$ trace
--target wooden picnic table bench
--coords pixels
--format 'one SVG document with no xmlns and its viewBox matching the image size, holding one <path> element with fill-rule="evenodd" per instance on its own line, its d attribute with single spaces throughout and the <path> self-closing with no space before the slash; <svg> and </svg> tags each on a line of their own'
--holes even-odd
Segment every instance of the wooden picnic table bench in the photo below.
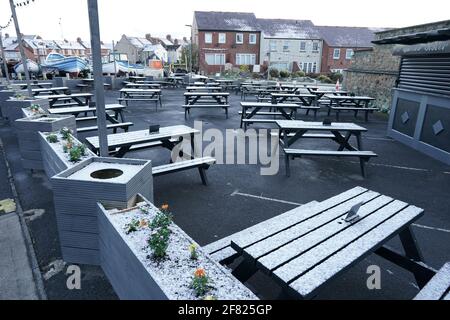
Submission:
<svg viewBox="0 0 450 320">
<path fill-rule="evenodd" d="M 316 97 L 315 95 L 309 94 L 286 93 L 272 93 L 271 96 L 272 100 L 276 103 L 291 102 L 295 102 L 300 103 L 304 106 L 311 106 L 314 104 Z"/>
<path fill-rule="evenodd" d="M 239 256 L 244 259 L 232 272 L 242 283 L 250 278 L 255 272 L 260 271 L 271 277 L 280 285 L 287 296 L 303 299 L 309 299 L 314 297 L 337 277 L 369 255 L 374 253 L 413 273 L 419 286 L 423 287 L 431 278 L 428 268 L 424 267 L 424 261 L 411 228 L 412 224 L 423 216 L 424 210 L 404 202 L 361 187 L 356 187 L 324 201 L 311 203 L 297 208 L 231 236 L 222 241 L 206 246 L 205 249 L 215 258 L 228 263 Z M 406 254 L 401 254 L 386 246 L 387 241 L 398 235 Z M 352 219 L 347 219 L 351 210 L 355 210 L 356 214 Z"/>
<path fill-rule="evenodd" d="M 215 109 L 220 108 L 225 110 L 226 117 L 228 120 L 228 109 L 230 106 L 228 102 L 229 93 L 221 92 L 186 92 L 184 95 L 185 99 L 185 103 L 182 107 L 184 108 L 185 112 L 185 119 L 187 119 L 187 115 L 190 114 L 191 108 L 211 108 Z"/>
<path fill-rule="evenodd" d="M 213 158 L 209 157 L 195 158 L 194 137 L 200 131 L 183 125 L 173 126 L 160 128 L 160 132 L 150 134 L 148 130 L 144 130 L 108 135 L 108 146 L 114 156 L 118 158 L 122 158 L 129 152 L 134 150 L 146 148 L 163 147 L 171 151 L 180 143 L 185 139 L 189 137 L 190 147 L 190 154 L 183 154 L 183 160 L 152 168 L 154 176 L 158 176 L 196 168 L 198 169 L 204 186 L 208 184 L 206 173 L 210 166 L 217 161 Z M 99 149 L 99 137 L 88 137 L 86 140 L 87 144 L 92 151 L 98 153 Z"/>
<path fill-rule="evenodd" d="M 82 79 L 82 82 L 84 83 L 80 83 L 76 85 L 80 90 L 82 92 L 86 92 L 93 89 L 95 80 L 91 78 L 86 78 L 88 79 Z M 107 83 L 105 83 L 103 84 L 105 89 L 111 87 L 111 85 Z"/>
<path fill-rule="evenodd" d="M 281 116 L 288 120 L 294 120 L 296 116 L 297 110 L 305 109 L 305 107 L 299 104 L 293 103 L 280 103 L 276 104 L 260 102 L 241 102 L 242 111 L 238 113 L 241 115 L 241 120 L 240 127 L 245 129 L 246 131 L 249 124 L 254 123 L 276 123 L 276 116 Z M 267 116 L 263 119 L 255 119 L 254 116 Z M 265 112 L 261 111 L 263 109 L 269 109 L 269 112 Z"/>
<path fill-rule="evenodd" d="M 156 106 L 156 112 L 158 109 L 158 103 L 162 107 L 162 93 L 161 89 L 142 89 L 128 88 L 124 88 L 120 90 L 120 96 L 118 99 L 119 102 L 124 102 L 128 106 L 129 102 L 132 101 L 151 102 L 155 102 Z"/>
<path fill-rule="evenodd" d="M 54 84 L 51 82 L 43 82 L 39 83 L 31 82 L 30 85 L 33 88 L 48 88 L 53 86 Z M 25 83 L 13 83 L 9 86 L 20 88 L 18 89 L 25 89 L 29 86 Z"/>
<path fill-rule="evenodd" d="M 370 103 L 376 99 L 370 97 L 364 96 L 349 96 L 329 95 L 329 94 L 324 97 L 329 101 L 328 110 L 328 115 L 330 115 L 332 110 L 336 112 L 336 118 L 339 122 L 339 116 L 341 111 L 353 111 L 356 119 L 358 112 L 365 112 L 365 121 L 368 122 L 368 114 L 378 110 L 378 108 L 368 106 Z"/>
<path fill-rule="evenodd" d="M 106 115 L 106 119 L 111 123 L 107 125 L 107 129 L 112 129 L 115 134 L 118 129 L 123 129 L 126 133 L 132 125 L 135 125 L 131 122 L 126 122 L 123 111 L 126 107 L 119 104 L 111 104 L 105 106 Z M 49 109 L 48 112 L 54 115 L 75 115 L 77 123 L 85 122 L 87 121 L 96 120 L 97 118 L 96 114 L 97 110 L 95 107 L 84 106 L 82 107 L 73 107 L 63 108 Z M 77 132 L 82 133 L 90 132 L 99 130 L 97 126 L 90 126 L 88 127 L 77 128 Z M 84 114 L 85 116 L 81 118 L 77 118 L 79 114 Z M 87 117 L 88 113 L 94 114 L 94 116 Z"/>
<path fill-rule="evenodd" d="M 187 92 L 220 92 L 224 89 L 222 87 L 218 86 L 190 86 L 186 87 L 186 89 Z"/>
<path fill-rule="evenodd" d="M 42 99 L 48 99 L 50 108 L 65 107 L 72 105 L 83 106 L 88 106 L 94 94 L 90 93 L 75 93 L 73 94 L 67 94 L 45 95 L 39 97 Z M 63 103 L 56 104 L 61 101 Z"/>
<path fill-rule="evenodd" d="M 34 96 L 38 96 L 42 94 L 52 95 L 57 95 L 64 94 L 64 92 L 70 88 L 66 87 L 51 87 L 49 88 L 34 88 L 33 87 L 32 92 Z"/>
<path fill-rule="evenodd" d="M 362 176 L 365 177 L 365 163 L 374 157 L 378 155 L 370 151 L 364 151 L 362 144 L 362 133 L 367 131 L 367 129 L 352 123 L 333 123 L 329 126 L 319 122 L 291 121 L 281 120 L 277 120 L 276 123 L 280 130 L 280 144 L 285 154 L 285 158 L 286 176 L 290 177 L 290 159 L 298 157 L 311 156 L 353 157 L 359 158 Z M 337 150 L 312 150 L 292 148 L 292 145 L 300 139 L 306 134 L 312 132 L 323 134 L 329 132 L 330 140 L 336 142 L 339 146 Z M 356 147 L 350 144 L 351 136 L 355 136 L 357 143 Z M 326 138 L 326 136 L 319 136 L 316 138 Z M 315 136 L 310 136 L 307 138 L 312 138 Z"/>
<path fill-rule="evenodd" d="M 450 301 L 450 262 L 447 262 L 440 270 L 436 272 L 431 279 L 422 289 L 414 299 L 415 300 L 445 300 Z"/>
<path fill-rule="evenodd" d="M 126 88 L 134 88 L 141 89 L 139 88 L 154 89 L 161 89 L 161 84 L 159 83 L 134 83 L 126 82 L 125 84 Z"/>
</svg>

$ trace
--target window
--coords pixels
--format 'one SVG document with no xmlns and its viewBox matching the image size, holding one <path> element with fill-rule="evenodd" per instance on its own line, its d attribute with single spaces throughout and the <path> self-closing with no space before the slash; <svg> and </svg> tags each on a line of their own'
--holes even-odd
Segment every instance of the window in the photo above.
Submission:
<svg viewBox="0 0 450 320">
<path fill-rule="evenodd" d="M 346 49 L 346 58 L 347 60 L 351 60 L 354 54 L 354 53 L 353 49 Z"/>
<path fill-rule="evenodd" d="M 317 63 L 315 62 L 314 61 L 313 66 L 312 73 L 317 73 Z"/>
<path fill-rule="evenodd" d="M 340 49 L 334 49 L 333 56 L 333 57 L 335 60 L 339 60 L 340 58 Z"/>
<path fill-rule="evenodd" d="M 269 45 L 270 48 L 268 49 L 272 52 L 277 51 L 277 41 L 275 40 L 270 40 Z"/>
<path fill-rule="evenodd" d="M 211 54 L 207 53 L 206 55 L 205 53 L 205 60 L 208 65 L 225 65 L 225 54 Z"/>
<path fill-rule="evenodd" d="M 257 40 L 257 35 L 255 34 L 250 34 L 249 37 L 249 44 L 256 44 Z"/>
<path fill-rule="evenodd" d="M 243 44 L 244 40 L 243 38 L 244 38 L 243 34 L 241 33 L 237 33 L 236 36 L 236 44 Z"/>
<path fill-rule="evenodd" d="M 288 52 L 289 50 L 289 41 L 284 41 L 283 46 L 283 50 L 284 52 Z"/>
<path fill-rule="evenodd" d="M 306 50 L 306 43 L 305 41 L 301 41 L 300 44 L 300 50 L 301 52 L 305 52 Z"/>
<path fill-rule="evenodd" d="M 212 43 L 212 33 L 205 33 L 205 43 L 210 44 Z"/>
<path fill-rule="evenodd" d="M 312 63 L 308 63 L 308 71 L 306 72 L 311 73 L 312 73 Z"/>
<path fill-rule="evenodd" d="M 272 63 L 270 66 L 271 69 L 276 69 L 280 71 L 289 71 L 289 64 L 286 62 L 275 62 L 277 63 Z"/>
<path fill-rule="evenodd" d="M 317 42 L 313 42 L 313 47 L 312 51 L 314 52 L 318 52 L 319 50 L 319 43 Z"/>
<path fill-rule="evenodd" d="M 219 33 L 219 41 L 217 41 L 221 44 L 225 44 L 226 42 L 226 34 L 224 33 Z"/>
<path fill-rule="evenodd" d="M 256 55 L 254 54 L 236 54 L 236 65 L 255 65 L 256 63 Z"/>
</svg>

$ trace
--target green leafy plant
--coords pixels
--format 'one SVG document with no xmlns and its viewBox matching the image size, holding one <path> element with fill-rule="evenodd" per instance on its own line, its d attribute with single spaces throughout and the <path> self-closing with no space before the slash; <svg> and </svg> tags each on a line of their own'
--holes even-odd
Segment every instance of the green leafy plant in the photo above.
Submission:
<svg viewBox="0 0 450 320">
<path fill-rule="evenodd" d="M 280 77 L 283 78 L 288 78 L 290 74 L 288 71 L 283 70 L 279 72 Z"/>
<path fill-rule="evenodd" d="M 197 248 L 198 248 L 196 244 L 192 243 L 189 247 L 190 257 L 191 260 L 196 260 L 198 259 L 198 255 Z"/>
<path fill-rule="evenodd" d="M 157 228 L 159 229 L 153 231 L 149 239 L 148 238 L 148 243 L 150 248 L 153 252 L 153 257 L 158 260 L 164 258 L 166 255 L 166 253 L 169 243 L 171 231 L 166 227 L 161 227 L 163 228 Z"/>
<path fill-rule="evenodd" d="M 69 149 L 69 160 L 72 162 L 78 162 L 80 161 L 82 156 L 81 149 L 77 146 L 75 147 L 71 147 L 73 148 Z"/>
<path fill-rule="evenodd" d="M 277 70 L 279 69 L 273 68 L 269 70 L 269 73 L 270 77 L 274 78 L 278 78 L 280 75 L 279 71 Z"/>
<path fill-rule="evenodd" d="M 306 74 L 302 71 L 299 71 L 292 73 L 292 77 L 297 78 L 301 78 L 306 76 Z"/>
<path fill-rule="evenodd" d="M 133 220 L 129 223 L 125 225 L 125 232 L 127 235 L 132 233 L 138 231 L 139 225 L 140 225 L 140 221 L 136 219 L 131 219 Z"/>
<path fill-rule="evenodd" d="M 153 230 L 160 228 L 166 228 L 170 226 L 172 224 L 173 220 L 173 215 L 169 212 L 168 207 L 168 205 L 163 205 L 161 209 L 156 215 L 150 224 L 150 228 Z"/>
<path fill-rule="evenodd" d="M 250 67 L 247 65 L 241 65 L 239 68 L 241 73 L 249 73 L 250 71 Z"/>
<path fill-rule="evenodd" d="M 212 288 L 212 286 L 210 283 L 210 279 L 203 268 L 199 268 L 194 272 L 194 276 L 191 283 L 191 288 L 194 290 L 197 297 L 203 296 L 207 294 Z"/>
<path fill-rule="evenodd" d="M 16 93 L 14 97 L 15 97 L 16 100 L 25 100 L 26 96 L 21 93 Z"/>
<path fill-rule="evenodd" d="M 60 134 L 62 135 L 62 139 L 65 140 L 69 140 L 71 139 L 72 131 L 72 130 L 65 127 L 60 130 Z"/>
<path fill-rule="evenodd" d="M 38 113 L 42 110 L 40 110 L 40 105 L 38 104 L 32 104 L 29 108 L 29 110 L 33 112 L 34 113 Z"/>
<path fill-rule="evenodd" d="M 321 75 L 316 79 L 322 82 L 323 83 L 333 83 L 333 82 L 329 77 L 324 75 Z"/>
<path fill-rule="evenodd" d="M 49 143 L 57 143 L 59 141 L 57 135 L 53 134 L 51 134 L 47 136 L 46 139 Z"/>
</svg>

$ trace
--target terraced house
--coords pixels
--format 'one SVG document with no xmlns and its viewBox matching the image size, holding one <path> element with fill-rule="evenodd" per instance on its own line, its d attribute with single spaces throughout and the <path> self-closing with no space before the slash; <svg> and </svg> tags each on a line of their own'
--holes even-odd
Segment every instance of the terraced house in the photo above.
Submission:
<svg viewBox="0 0 450 320">
<path fill-rule="evenodd" d="M 309 20 L 277 19 L 257 19 L 253 13 L 227 12 L 209 12 L 197 11 L 194 15 L 192 34 L 193 43 L 197 45 L 199 50 L 199 71 L 205 74 L 210 74 L 223 71 L 230 68 L 248 64 L 252 70 L 254 65 L 259 65 L 291 72 L 302 71 L 315 74 L 320 73 L 341 72 L 350 66 L 353 54 L 356 50 L 371 48 L 375 32 L 381 30 L 362 27 L 350 27 L 316 26 Z"/>
<path fill-rule="evenodd" d="M 261 34 L 259 25 L 254 13 L 220 12 L 208 12 L 196 11 L 194 14 L 194 19 L 192 27 L 192 43 L 198 46 L 199 54 L 199 68 L 202 73 L 209 74 L 223 71 L 231 66 L 238 67 L 242 65 L 254 66 L 255 65 L 260 65 L 260 48 Z"/>
</svg>

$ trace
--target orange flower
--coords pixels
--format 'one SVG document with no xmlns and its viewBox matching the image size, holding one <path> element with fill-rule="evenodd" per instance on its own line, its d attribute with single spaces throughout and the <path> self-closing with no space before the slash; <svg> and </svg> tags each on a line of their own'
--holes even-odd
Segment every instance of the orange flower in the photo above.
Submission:
<svg viewBox="0 0 450 320">
<path fill-rule="evenodd" d="M 165 205 L 162 205 L 161 209 L 165 211 L 167 211 L 169 209 L 169 205 L 167 204 L 163 204 Z"/>
<path fill-rule="evenodd" d="M 148 226 L 148 221 L 144 219 L 143 218 L 140 222 L 140 228 L 143 228 Z"/>
<path fill-rule="evenodd" d="M 196 276 L 194 277 L 201 278 L 202 278 L 206 276 L 206 273 L 204 269 L 202 268 L 200 268 L 196 270 L 194 274 Z"/>
</svg>

